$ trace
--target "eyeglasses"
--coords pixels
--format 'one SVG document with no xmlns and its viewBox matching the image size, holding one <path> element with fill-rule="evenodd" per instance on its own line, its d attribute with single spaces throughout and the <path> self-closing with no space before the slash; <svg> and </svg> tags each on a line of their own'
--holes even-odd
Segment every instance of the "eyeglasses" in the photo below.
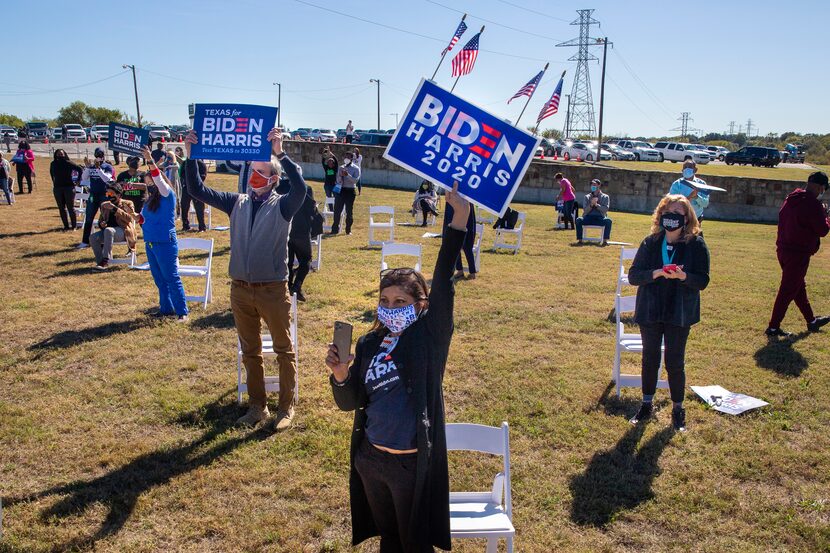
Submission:
<svg viewBox="0 0 830 553">
<path fill-rule="evenodd" d="M 391 268 L 380 271 L 380 275 L 381 279 L 385 278 L 388 276 L 406 276 L 414 274 L 418 271 L 412 268 Z"/>
</svg>

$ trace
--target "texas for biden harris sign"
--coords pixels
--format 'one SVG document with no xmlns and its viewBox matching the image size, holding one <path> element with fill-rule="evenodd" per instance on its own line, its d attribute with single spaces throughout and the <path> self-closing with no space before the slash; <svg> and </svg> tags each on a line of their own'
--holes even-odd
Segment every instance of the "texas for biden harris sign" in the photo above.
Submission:
<svg viewBox="0 0 830 553">
<path fill-rule="evenodd" d="M 110 122 L 108 136 L 108 149 L 130 155 L 141 155 L 143 147 L 148 145 L 149 141 L 149 130 L 129 126 L 117 123 Z"/>
<path fill-rule="evenodd" d="M 255 161 L 269 161 L 271 154 L 271 145 L 267 138 L 268 133 L 276 125 L 277 107 L 239 104 L 196 104 L 195 108 L 193 128 L 198 137 L 198 144 L 194 144 L 191 149 L 191 158 L 198 159 Z"/>
<path fill-rule="evenodd" d="M 507 209 L 531 161 L 540 140 L 441 88 L 433 82 L 423 78 L 404 116 L 384 154 L 385 158 L 443 187 L 451 189 L 455 180 L 459 183 L 458 192 L 476 205 L 501 216 Z"/>
</svg>

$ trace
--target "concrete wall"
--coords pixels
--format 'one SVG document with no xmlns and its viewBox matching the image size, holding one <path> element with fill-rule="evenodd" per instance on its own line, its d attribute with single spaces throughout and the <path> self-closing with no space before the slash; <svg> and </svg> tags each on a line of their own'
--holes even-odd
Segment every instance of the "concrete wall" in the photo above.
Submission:
<svg viewBox="0 0 830 553">
<path fill-rule="evenodd" d="M 587 165 L 563 164 L 545 160 L 534 160 L 514 198 L 516 202 L 547 204 L 551 206 L 558 192 L 552 176 L 561 171 L 574 185 L 578 194 L 587 193 L 590 181 L 597 177 L 605 184 L 605 190 L 611 197 L 611 210 L 650 213 L 680 173 L 681 164 L 676 165 L 677 173 L 654 171 L 637 171 Z M 728 192 L 712 194 L 710 206 L 706 211 L 706 218 L 734 221 L 777 222 L 777 213 L 786 195 L 800 184 L 793 181 L 767 180 L 753 178 L 708 176 L 704 179 L 711 185 L 723 188 Z M 359 147 L 363 156 L 362 182 L 367 185 L 408 190 L 415 190 L 421 181 L 419 177 L 382 158 L 384 147 Z M 318 143 L 286 141 L 285 149 L 291 157 L 302 165 L 305 177 L 322 181 L 323 173 L 319 152 L 323 145 Z M 347 144 L 329 145 L 339 160 L 347 150 Z"/>
</svg>

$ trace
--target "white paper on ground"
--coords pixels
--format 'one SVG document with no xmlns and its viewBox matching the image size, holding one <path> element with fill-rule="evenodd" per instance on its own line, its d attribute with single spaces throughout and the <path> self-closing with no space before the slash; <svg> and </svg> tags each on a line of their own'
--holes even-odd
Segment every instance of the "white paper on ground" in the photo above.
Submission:
<svg viewBox="0 0 830 553">
<path fill-rule="evenodd" d="M 217 227 L 212 227 L 211 231 L 212 230 L 219 231 L 225 231 L 229 230 L 230 227 L 228 226 L 215 226 Z"/>
<path fill-rule="evenodd" d="M 715 410 L 728 414 L 737 415 L 749 410 L 769 405 L 768 403 L 759 399 L 743 394 L 735 393 L 731 392 L 720 386 L 715 385 L 713 386 L 691 386 L 691 389 L 711 407 Z"/>
<path fill-rule="evenodd" d="M 443 235 L 440 233 L 435 233 L 427 232 L 422 235 L 422 238 L 439 238 Z"/>
<path fill-rule="evenodd" d="M 610 241 L 610 240 L 605 242 L 606 244 L 611 245 L 629 246 L 633 245 L 630 243 L 615 241 Z"/>
</svg>

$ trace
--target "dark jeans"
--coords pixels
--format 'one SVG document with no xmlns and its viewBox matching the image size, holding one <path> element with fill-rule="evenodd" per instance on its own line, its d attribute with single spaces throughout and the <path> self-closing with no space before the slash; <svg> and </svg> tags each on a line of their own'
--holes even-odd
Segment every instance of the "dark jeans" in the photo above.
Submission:
<svg viewBox="0 0 830 553">
<path fill-rule="evenodd" d="M 330 198 L 334 196 L 333 192 L 334 184 L 325 184 L 324 182 L 324 188 L 325 196 Z"/>
<path fill-rule="evenodd" d="M 362 481 L 375 525 L 381 537 L 380 553 L 394 553 L 408 551 L 409 523 L 413 504 L 416 474 L 417 453 L 407 454 L 393 454 L 378 450 L 365 439 L 359 447 L 354 460 L 355 469 Z"/>
<path fill-rule="evenodd" d="M 353 222 L 353 208 L 356 195 L 355 189 L 349 188 L 342 188 L 339 194 L 335 194 L 335 198 L 334 219 L 331 232 L 335 234 L 339 232 L 341 215 L 345 206 L 346 215 L 345 226 L 346 233 L 350 233 Z"/>
<path fill-rule="evenodd" d="M 350 144 L 352 143 L 353 139 L 353 135 L 348 135 L 348 133 L 345 137 L 345 143 Z"/>
<path fill-rule="evenodd" d="M 466 233 L 462 249 L 462 251 L 466 258 L 470 274 L 475 274 L 477 270 L 475 263 L 475 255 L 473 249 L 476 237 L 476 224 L 475 211 L 471 205 L 466 227 Z M 460 252 L 456 260 L 456 271 L 463 271 L 463 265 Z M 452 210 L 451 206 L 447 205 L 447 210 Z M 450 222 L 452 216 L 450 214 Z"/>
<path fill-rule="evenodd" d="M 563 219 L 565 226 L 567 230 L 569 222 L 571 227 L 571 228 L 575 228 L 575 223 L 573 215 L 575 200 L 570 200 L 564 202 L 562 211 Z"/>
<path fill-rule="evenodd" d="M 658 323 L 647 325 L 640 325 L 640 332 L 643 344 L 642 363 L 642 394 L 647 395 L 653 395 L 656 390 L 661 353 L 661 345 L 665 341 L 665 364 L 672 401 L 679 403 L 683 401 L 685 393 L 685 350 L 690 328 Z"/>
<path fill-rule="evenodd" d="M 183 230 L 189 230 L 190 228 L 189 213 L 191 201 L 192 201 L 198 223 L 198 227 L 200 231 L 206 230 L 206 227 L 204 218 L 205 206 L 204 202 L 192 199 L 188 192 L 186 187 L 182 187 L 181 202 L 182 222 Z"/>
<path fill-rule="evenodd" d="M 90 236 L 93 224 L 95 223 L 95 218 L 100 206 L 101 200 L 91 194 L 86 204 L 85 219 L 83 230 L 82 243 L 90 244 Z"/>
<path fill-rule="evenodd" d="M 9 178 L 2 178 L 0 181 L 0 188 L 2 188 L 5 197 L 8 204 L 11 204 L 12 202 L 9 185 Z"/>
<path fill-rule="evenodd" d="M 437 216 L 438 213 L 426 199 L 421 199 L 419 203 L 423 219 L 423 226 L 427 225 L 428 216 L 431 214 Z"/>
<path fill-rule="evenodd" d="M 288 244 L 289 289 L 294 291 L 301 292 L 303 283 L 310 269 L 310 264 L 312 257 L 312 247 L 310 237 L 303 237 L 301 238 L 290 238 Z M 298 262 L 298 267 L 295 271 L 294 266 L 295 257 Z"/>
<path fill-rule="evenodd" d="M 21 164 L 16 164 L 17 179 L 18 185 L 18 193 L 23 195 L 23 179 L 26 178 L 29 193 L 32 193 L 32 172 L 30 168 L 25 162 Z"/>
<path fill-rule="evenodd" d="M 66 187 L 54 187 L 53 192 L 62 222 L 65 229 L 75 228 L 77 223 L 74 205 L 75 194 L 74 187 L 70 186 Z"/>
<path fill-rule="evenodd" d="M 810 257 L 807 253 L 793 252 L 779 249 L 777 253 L 779 263 L 782 269 L 782 277 L 769 324 L 769 328 L 779 328 L 786 314 L 789 305 L 793 300 L 808 323 L 813 321 L 815 317 L 807 295 L 805 278 L 809 267 Z"/>
<path fill-rule="evenodd" d="M 581 240 L 583 235 L 583 225 L 594 226 L 600 226 L 604 227 L 604 232 L 603 236 L 606 241 L 610 239 L 612 225 L 612 221 L 610 218 L 604 217 L 597 211 L 593 211 L 584 217 L 578 217 L 575 223 L 577 240 Z"/>
</svg>

